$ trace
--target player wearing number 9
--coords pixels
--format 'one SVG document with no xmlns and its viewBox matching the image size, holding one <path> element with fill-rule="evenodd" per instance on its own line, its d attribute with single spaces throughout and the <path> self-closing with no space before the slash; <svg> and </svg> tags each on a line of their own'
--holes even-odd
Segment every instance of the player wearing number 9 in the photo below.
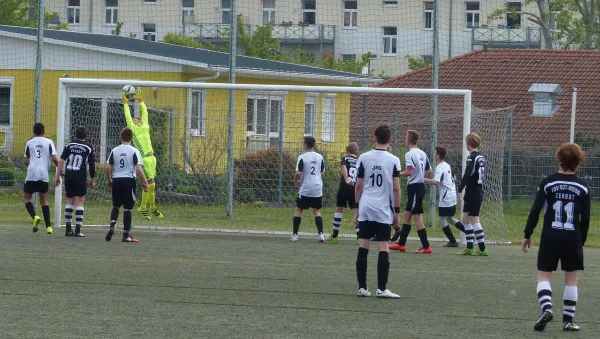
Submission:
<svg viewBox="0 0 600 339">
<path fill-rule="evenodd" d="M 537 262 L 538 276 L 537 294 L 542 311 L 534 326 L 535 331 L 543 331 L 547 323 L 553 319 L 550 282 L 552 271 L 557 270 L 559 260 L 561 264 L 561 268 L 565 273 L 565 277 L 563 321 L 563 331 L 578 331 L 579 327 L 573 323 L 576 303 L 578 298 L 577 279 L 577 271 L 584 269 L 583 260 L 583 246 L 586 242 L 590 219 L 590 197 L 588 184 L 576 175 L 576 171 L 584 159 L 584 153 L 578 145 L 573 143 L 566 143 L 559 148 L 556 155 L 559 166 L 559 172 L 545 178 L 541 181 L 525 227 L 522 248 L 523 252 L 527 253 L 531 244 L 531 236 L 538 222 L 540 211 L 546 206 L 544 215 L 542 232 Z"/>
<path fill-rule="evenodd" d="M 90 178 L 89 185 L 93 190 L 95 183 L 95 161 L 94 157 L 93 146 L 86 142 L 87 135 L 87 131 L 85 127 L 78 127 L 75 131 L 75 136 L 73 140 L 65 146 L 61 155 L 56 171 L 56 186 L 60 186 L 61 182 L 61 176 L 64 176 L 65 190 L 67 201 L 65 208 L 65 236 L 72 236 L 81 237 L 85 236 L 81 232 L 81 227 L 83 223 L 84 213 L 84 201 L 87 191 L 87 175 L 86 164 L 89 169 Z M 72 231 L 72 218 L 74 210 L 76 219 L 75 232 Z"/>
</svg>

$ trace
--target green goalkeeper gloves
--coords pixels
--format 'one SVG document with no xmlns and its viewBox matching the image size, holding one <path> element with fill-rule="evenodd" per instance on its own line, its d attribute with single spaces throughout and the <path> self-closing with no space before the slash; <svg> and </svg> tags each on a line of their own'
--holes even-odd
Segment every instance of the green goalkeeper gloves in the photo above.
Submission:
<svg viewBox="0 0 600 339">
<path fill-rule="evenodd" d="M 143 93 L 141 88 L 138 88 L 136 91 L 136 92 L 133 97 L 133 99 L 138 100 L 138 101 L 143 100 Z"/>
</svg>

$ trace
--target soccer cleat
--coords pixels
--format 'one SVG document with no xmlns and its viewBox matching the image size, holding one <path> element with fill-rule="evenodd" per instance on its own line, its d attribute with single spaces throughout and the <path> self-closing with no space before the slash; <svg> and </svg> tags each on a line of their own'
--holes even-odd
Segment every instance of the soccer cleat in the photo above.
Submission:
<svg viewBox="0 0 600 339">
<path fill-rule="evenodd" d="M 427 247 L 429 248 L 421 248 L 414 253 L 423 254 L 431 254 L 432 252 L 431 247 Z"/>
<path fill-rule="evenodd" d="M 46 227 L 46 233 L 49 234 L 53 234 L 53 230 L 51 226 L 47 226 L 49 227 Z"/>
<path fill-rule="evenodd" d="M 358 237 L 356 240 L 357 245 L 360 245 L 360 240 Z"/>
<path fill-rule="evenodd" d="M 400 298 L 400 295 L 394 293 L 387 289 L 384 291 L 379 290 L 381 289 L 377 289 L 376 293 L 376 297 L 379 298 L 398 299 Z"/>
<path fill-rule="evenodd" d="M 563 331 L 580 331 L 580 327 L 577 325 L 571 322 L 564 322 L 563 327 Z"/>
<path fill-rule="evenodd" d="M 138 240 L 130 236 L 123 238 L 122 241 L 123 242 L 137 243 L 138 241 Z"/>
<path fill-rule="evenodd" d="M 293 234 L 290 240 L 294 242 L 299 240 L 299 238 L 297 234 Z"/>
<path fill-rule="evenodd" d="M 486 247 L 486 249 L 482 251 L 480 250 L 476 250 L 470 255 L 477 256 L 488 256 L 488 250 Z"/>
<path fill-rule="evenodd" d="M 465 249 L 461 251 L 456 253 L 456 255 L 462 255 L 471 256 L 475 255 L 475 251 L 476 250 L 472 249 L 465 248 Z"/>
<path fill-rule="evenodd" d="M 339 241 L 339 237 L 333 237 L 331 236 L 326 238 L 327 241 L 333 244 L 338 244 L 340 240 Z"/>
<path fill-rule="evenodd" d="M 36 215 L 33 219 L 33 231 L 35 234 L 38 230 L 40 222 L 41 222 L 41 218 L 40 217 Z"/>
<path fill-rule="evenodd" d="M 449 242 L 444 245 L 442 246 L 445 247 L 457 247 L 459 246 L 457 242 Z"/>
<path fill-rule="evenodd" d="M 537 331 L 544 331 L 546 327 L 547 323 L 553 320 L 553 313 L 552 309 L 547 309 L 546 311 L 542 312 L 542 313 L 537 320 L 534 326 L 534 330 Z"/>
<path fill-rule="evenodd" d="M 322 233 L 318 235 L 319 242 L 324 242 L 325 240 L 325 238 L 323 234 Z"/>
<path fill-rule="evenodd" d="M 77 237 L 84 237 L 86 236 L 82 233 L 76 233 L 72 236 Z"/>
<path fill-rule="evenodd" d="M 400 244 L 396 243 L 392 245 L 388 248 L 391 250 L 405 252 L 406 250 L 406 246 L 398 245 Z"/>
<path fill-rule="evenodd" d="M 369 289 L 360 288 L 358 291 L 358 296 L 361 297 L 368 297 L 372 294 L 367 290 Z"/>
<path fill-rule="evenodd" d="M 394 234 L 391 238 L 390 241 L 393 242 L 397 241 L 401 234 L 401 230 L 399 227 L 397 230 L 396 228 Z"/>
<path fill-rule="evenodd" d="M 159 209 L 154 209 L 156 210 L 152 211 L 153 215 L 159 219 L 163 219 L 164 217 L 162 213 L 157 210 Z"/>
<path fill-rule="evenodd" d="M 151 218 L 148 213 L 148 212 L 145 208 L 139 207 L 137 210 L 145 219 L 150 220 L 151 220 Z"/>
<path fill-rule="evenodd" d="M 107 241 L 111 241 L 112 237 L 114 233 L 114 228 L 110 228 L 106 235 L 105 236 L 105 240 Z"/>
</svg>

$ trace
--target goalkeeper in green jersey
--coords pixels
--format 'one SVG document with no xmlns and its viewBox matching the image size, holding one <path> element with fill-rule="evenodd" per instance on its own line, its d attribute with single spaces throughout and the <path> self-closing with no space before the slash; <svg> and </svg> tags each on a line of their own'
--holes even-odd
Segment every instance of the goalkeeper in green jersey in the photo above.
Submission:
<svg viewBox="0 0 600 339">
<path fill-rule="evenodd" d="M 150 205 L 150 212 L 156 217 L 162 220 L 163 214 L 159 212 L 156 206 L 156 199 L 155 191 L 156 187 L 155 180 L 157 163 L 153 151 L 150 134 L 150 127 L 148 123 L 148 111 L 142 97 L 142 90 L 138 89 L 132 99 L 138 101 L 141 111 L 141 119 L 131 117 L 130 109 L 128 104 L 129 100 L 125 92 L 122 93 L 124 108 L 124 113 L 128 128 L 134 131 L 133 143 L 134 147 L 142 154 L 143 170 L 148 181 L 148 190 L 142 192 L 142 201 L 140 206 L 137 211 L 144 216 L 147 220 L 151 219 L 147 208 L 148 202 Z"/>
</svg>

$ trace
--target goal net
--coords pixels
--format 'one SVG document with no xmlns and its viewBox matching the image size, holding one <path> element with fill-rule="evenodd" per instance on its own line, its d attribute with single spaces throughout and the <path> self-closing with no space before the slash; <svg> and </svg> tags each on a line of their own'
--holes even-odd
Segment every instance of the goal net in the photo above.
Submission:
<svg viewBox="0 0 600 339">
<path fill-rule="evenodd" d="M 193 229 L 268 232 L 289 232 L 298 191 L 292 180 L 298 155 L 302 153 L 302 138 L 310 134 L 318 140 L 316 150 L 324 156 L 326 163 L 323 193 L 323 215 L 326 233 L 330 230 L 340 179 L 339 163 L 349 141 L 358 142 L 362 152 L 372 147 L 372 135 L 376 125 L 387 123 L 394 131 L 394 152 L 403 159 L 404 147 L 402 143 L 406 129 L 417 129 L 422 133 L 422 148 L 431 154 L 431 101 L 433 94 L 440 97 L 438 117 L 438 144 L 448 148 L 454 172 L 461 173 L 466 154 L 463 141 L 465 133 L 471 130 L 479 132 L 484 140 L 482 150 L 489 160 L 486 189 L 486 233 L 501 242 L 507 239 L 502 216 L 502 164 L 507 112 L 472 111 L 470 91 L 394 88 L 227 84 L 60 78 L 57 141 L 59 152 L 79 125 L 88 128 L 88 140 L 94 147 L 98 167 L 97 188 L 88 191 L 85 220 L 86 225 L 104 225 L 108 223 L 110 192 L 105 183 L 103 168 L 110 150 L 119 144 L 119 133 L 126 123 L 120 92 L 123 86 L 132 85 L 142 89 L 148 116 L 154 156 L 157 160 L 156 187 L 156 207 L 165 215 L 164 219 L 145 220 L 140 216 L 134 217 L 134 225 L 153 227 L 188 227 Z M 59 186 L 56 191 L 55 225 L 62 225 L 62 190 Z M 345 213 L 342 233 L 352 234 L 354 230 L 350 213 Z M 301 231 L 314 232 L 312 217 L 305 217 Z M 133 101 L 129 106 L 133 116 L 140 117 L 141 106 Z M 230 90 L 234 92 L 234 102 L 230 105 Z M 143 196 L 138 187 L 138 201 Z"/>
</svg>

